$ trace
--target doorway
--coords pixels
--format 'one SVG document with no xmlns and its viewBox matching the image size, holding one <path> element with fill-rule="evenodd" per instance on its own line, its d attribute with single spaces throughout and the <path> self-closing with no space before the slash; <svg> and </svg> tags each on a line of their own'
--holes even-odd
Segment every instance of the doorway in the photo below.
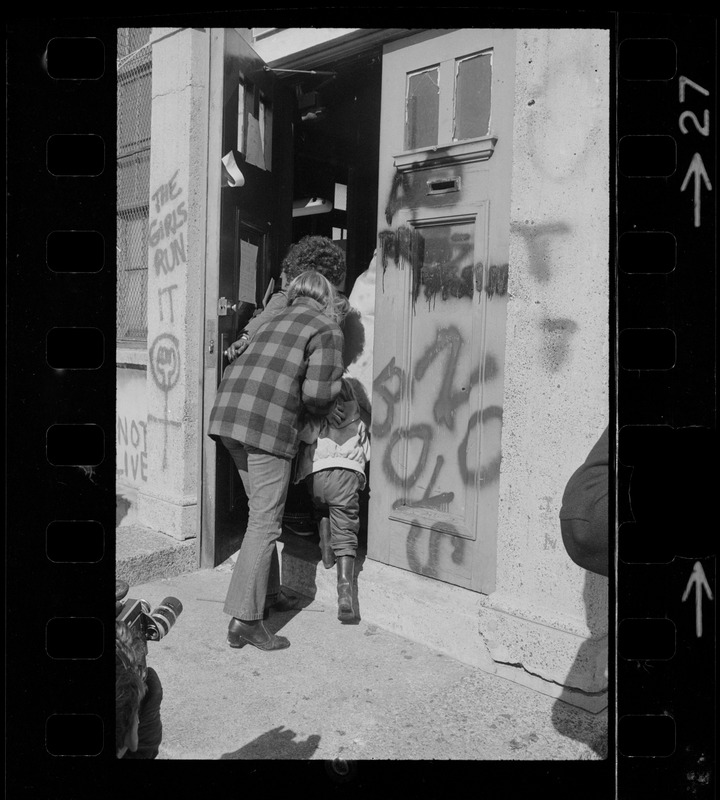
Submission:
<svg viewBox="0 0 720 800">
<path fill-rule="evenodd" d="M 206 404 L 210 404 L 227 362 L 222 362 L 222 350 L 237 337 L 255 309 L 262 305 L 270 279 L 279 287 L 281 263 L 289 245 L 308 235 L 322 235 L 337 243 L 346 253 L 345 293 L 349 295 L 357 277 L 368 268 L 376 246 L 377 232 L 379 125 L 382 54 L 380 47 L 314 69 L 277 71 L 267 70 L 232 31 L 227 31 L 225 49 L 223 128 L 241 116 L 239 109 L 245 106 L 246 127 L 249 85 L 257 86 L 253 96 L 258 115 L 267 117 L 264 128 L 272 152 L 265 151 L 266 170 L 258 170 L 249 165 L 240 146 L 235 154 L 247 183 L 241 189 L 221 188 L 219 291 L 223 314 L 205 324 L 214 325 L 221 348 L 217 353 L 216 376 L 206 371 Z M 232 461 L 222 447 L 210 442 L 205 447 L 202 564 L 214 567 L 239 549 L 247 518 L 247 498 Z M 304 486 L 289 487 L 284 524 L 287 530 L 310 534 L 314 530 L 310 500 Z M 236 150 L 237 126 L 235 122 L 223 134 L 223 153 Z M 254 304 L 237 292 L 248 283 L 248 268 L 256 295 Z M 275 205 L 262 204 L 264 223 L 252 201 L 258 192 Z M 236 95 L 237 69 L 241 71 L 239 100 Z"/>
<path fill-rule="evenodd" d="M 348 61 L 328 64 L 311 74 L 306 72 L 288 73 L 287 83 L 295 99 L 292 243 L 310 235 L 327 237 L 344 250 L 346 258 L 346 279 L 342 288 L 346 296 L 350 294 L 357 276 L 367 269 L 376 246 L 377 193 L 380 108 L 381 52 L 377 50 L 357 56 Z M 303 485 L 290 485 L 283 523 L 288 531 L 313 534 L 315 528 L 308 493 Z"/>
<path fill-rule="evenodd" d="M 256 109 L 264 115 L 265 142 L 272 140 L 272 154 L 264 153 L 271 206 L 263 205 L 265 225 L 246 245 L 259 306 L 269 276 L 278 281 L 287 246 L 310 234 L 327 236 L 346 250 L 346 295 L 376 255 L 378 288 L 374 306 L 374 341 L 372 462 L 364 519 L 368 558 L 478 592 L 491 593 L 495 588 L 509 247 L 510 193 L 512 167 L 515 31 L 466 29 L 407 33 L 388 42 L 301 69 L 268 69 L 252 51 L 225 68 L 224 120 L 241 117 L 234 93 L 239 70 L 244 91 L 257 78 Z M 203 548 L 203 564 L 215 565 L 239 548 L 247 501 L 229 456 L 208 446 L 204 485 L 216 493 L 203 501 L 203 531 L 213 544 Z M 220 276 L 237 273 L 232 286 L 243 283 L 243 221 L 262 226 L 250 169 L 246 189 L 222 205 Z M 310 501 L 301 486 L 288 494 L 285 525 L 295 532 L 312 533 Z M 224 146 L 233 146 L 234 127 Z M 241 330 L 238 316 L 232 336 Z"/>
</svg>

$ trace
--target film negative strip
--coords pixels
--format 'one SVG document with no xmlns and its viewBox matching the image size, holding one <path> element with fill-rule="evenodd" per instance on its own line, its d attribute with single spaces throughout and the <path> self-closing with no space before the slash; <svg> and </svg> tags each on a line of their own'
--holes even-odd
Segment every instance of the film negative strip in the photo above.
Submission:
<svg viewBox="0 0 720 800">
<path fill-rule="evenodd" d="M 115 82 L 114 39 L 87 21 L 39 23 L 8 29 L 8 238 L 8 308 L 7 521 L 7 725 L 16 738 L 9 760 L 18 766 L 8 771 L 10 795 L 46 794 L 52 781 L 73 783 L 69 776 L 82 760 L 104 759 L 114 714 L 112 697 L 98 693 L 98 687 L 111 684 L 114 631 L 107 623 L 107 591 L 114 574 L 114 519 L 108 493 L 114 479 L 114 366 L 113 347 L 115 314 L 114 227 L 108 211 L 114 201 Z"/>
<path fill-rule="evenodd" d="M 617 669 L 617 781 L 621 797 L 679 796 L 710 797 L 715 795 L 715 609 L 716 537 L 708 523 L 715 479 L 712 465 L 716 448 L 716 388 L 715 384 L 716 266 L 715 132 L 716 120 L 716 19 L 622 14 L 618 18 L 618 231 L 617 325 L 618 335 L 617 405 L 618 410 Z"/>
<path fill-rule="evenodd" d="M 10 796 L 94 797 L 113 791 L 119 776 L 114 741 L 112 588 L 114 584 L 116 205 L 115 155 L 117 115 L 116 26 L 160 25 L 160 20 L 78 19 L 26 20 L 8 26 L 8 354 L 7 711 Z M 714 17 L 608 14 L 615 61 L 609 73 L 617 92 L 610 133 L 615 152 L 614 304 L 617 471 L 615 609 L 616 639 L 609 677 L 614 688 L 610 756 L 599 781 L 595 764 L 513 764 L 510 785 L 503 765 L 483 765 L 504 797 L 522 796 L 544 780 L 555 796 L 607 797 L 611 783 L 617 797 L 715 796 L 716 551 L 710 504 L 714 496 L 716 268 L 716 21 Z M 401 769 L 405 789 L 447 786 L 448 772 L 436 766 L 431 770 Z M 553 15 L 515 15 L 488 20 L 494 25 L 552 27 Z M 386 785 L 382 774 L 365 771 L 356 788 L 370 790 Z M 148 773 L 146 787 L 166 787 L 167 772 Z M 236 24 L 236 18 L 209 15 L 206 25 Z M 208 771 L 181 774 L 201 787 Z M 238 775 L 211 778 L 231 787 Z M 198 24 L 193 20 L 162 20 L 162 24 Z"/>
</svg>

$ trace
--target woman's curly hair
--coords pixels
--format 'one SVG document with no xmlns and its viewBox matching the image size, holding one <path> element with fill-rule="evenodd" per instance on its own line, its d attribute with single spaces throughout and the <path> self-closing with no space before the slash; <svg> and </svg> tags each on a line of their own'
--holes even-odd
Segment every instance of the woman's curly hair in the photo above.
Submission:
<svg viewBox="0 0 720 800">
<path fill-rule="evenodd" d="M 340 286 L 346 274 L 345 252 L 325 236 L 305 236 L 297 243 L 291 246 L 282 263 L 282 268 L 289 282 L 307 270 L 315 270 L 328 279 L 333 286 Z"/>
</svg>

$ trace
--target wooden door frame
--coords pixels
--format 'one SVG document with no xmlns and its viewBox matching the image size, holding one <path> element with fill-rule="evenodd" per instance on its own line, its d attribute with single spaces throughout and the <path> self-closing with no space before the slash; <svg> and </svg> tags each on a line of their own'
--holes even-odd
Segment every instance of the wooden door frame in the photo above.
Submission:
<svg viewBox="0 0 720 800">
<path fill-rule="evenodd" d="M 198 497 L 199 513 L 199 567 L 214 566 L 215 548 L 215 513 L 216 443 L 205 435 L 211 406 L 211 395 L 214 397 L 217 355 L 213 350 L 217 345 L 217 325 L 213 326 L 210 321 L 217 316 L 221 230 L 221 204 L 222 170 L 211 165 L 220 165 L 222 156 L 224 91 L 224 62 L 226 30 L 212 28 L 210 32 L 210 50 L 208 84 L 208 122 L 206 224 L 206 252 L 202 283 L 203 303 L 200 351 L 202 355 L 198 371 L 200 406 L 198 410 L 198 449 L 201 490 Z M 212 393 L 206 384 L 212 374 Z"/>
</svg>

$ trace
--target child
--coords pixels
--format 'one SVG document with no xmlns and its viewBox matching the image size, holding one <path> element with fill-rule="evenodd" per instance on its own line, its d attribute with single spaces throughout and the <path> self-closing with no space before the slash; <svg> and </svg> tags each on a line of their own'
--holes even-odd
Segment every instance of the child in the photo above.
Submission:
<svg viewBox="0 0 720 800">
<path fill-rule="evenodd" d="M 337 562 L 338 619 L 343 623 L 355 618 L 353 599 L 354 563 L 357 551 L 359 523 L 359 495 L 365 485 L 365 470 L 370 454 L 369 432 L 370 416 L 359 404 L 351 382 L 343 377 L 341 391 L 337 401 L 338 410 L 325 417 L 308 416 L 300 434 L 301 444 L 294 482 L 305 481 L 316 511 L 320 518 L 318 527 L 323 564 L 328 570 Z"/>
</svg>

